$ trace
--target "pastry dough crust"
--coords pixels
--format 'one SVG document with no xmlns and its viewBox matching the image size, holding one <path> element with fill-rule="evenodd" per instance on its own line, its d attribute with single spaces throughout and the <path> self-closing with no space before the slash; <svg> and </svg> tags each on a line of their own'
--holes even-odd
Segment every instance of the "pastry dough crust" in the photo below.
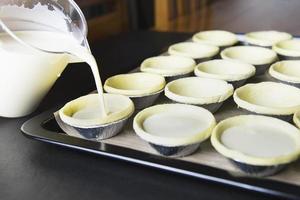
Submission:
<svg viewBox="0 0 300 200">
<path fill-rule="evenodd" d="M 285 56 L 296 57 L 300 57 L 300 40 L 298 39 L 291 39 L 293 40 L 288 40 L 279 42 L 274 45 L 273 45 L 272 49 L 277 53 Z"/>
<path fill-rule="evenodd" d="M 269 47 L 281 41 L 292 39 L 292 35 L 288 33 L 284 32 L 274 31 L 258 31 L 256 32 L 251 32 L 246 34 L 245 37 L 245 41 L 250 44 L 255 45 L 267 47 Z"/>
<path fill-rule="evenodd" d="M 137 135 L 148 142 L 153 143 L 158 145 L 169 146 L 169 147 L 174 146 L 179 146 L 188 145 L 201 142 L 208 138 L 216 124 L 214 116 L 207 110 L 203 108 L 197 106 L 180 104 L 162 104 L 147 108 L 138 113 L 135 117 L 133 123 L 133 127 Z M 188 113 L 196 119 L 198 119 L 206 126 L 204 130 L 198 133 L 192 134 L 184 134 L 180 137 L 173 137 L 160 135 L 156 135 L 148 133 L 144 130 L 143 125 L 144 121 L 149 117 L 161 113 L 170 113 L 175 112 L 179 112 Z"/>
<path fill-rule="evenodd" d="M 262 166 L 268 166 L 289 163 L 297 159 L 299 155 L 300 151 L 300 131 L 296 128 L 290 124 L 284 121 L 280 120 L 276 118 L 269 117 L 256 115 L 241 115 L 226 119 L 218 123 L 216 127 L 215 127 L 211 136 L 211 142 L 214 148 L 221 154 L 227 157 L 240 162 L 253 165 Z M 287 155 L 268 158 L 257 157 L 244 154 L 244 153 L 231 149 L 222 144 L 221 140 L 221 136 L 226 129 L 236 126 L 251 124 L 256 125 L 259 123 L 262 127 L 264 123 L 267 126 L 272 126 L 276 129 L 280 130 L 288 136 L 286 137 L 291 137 L 295 143 L 296 150 L 293 152 Z M 255 145 L 252 147 L 255 148 Z"/>
<path fill-rule="evenodd" d="M 206 44 L 202 44 L 191 42 L 182 42 L 170 46 L 168 50 L 168 54 L 173 55 L 187 57 L 195 59 L 199 59 L 208 58 L 215 56 L 219 51 L 219 48 L 216 46 Z"/>
<path fill-rule="evenodd" d="M 122 74 L 111 77 L 106 80 L 104 86 L 104 90 L 109 93 L 127 95 L 125 96 L 135 97 L 144 96 L 152 94 L 157 92 L 163 89 L 166 83 L 164 77 L 160 75 L 151 73 L 149 73 L 137 72 L 139 73 Z"/>
<path fill-rule="evenodd" d="M 300 109 L 300 89 L 296 88 L 296 87 L 280 83 L 270 82 L 263 82 L 259 83 L 253 84 L 248 84 L 239 88 L 235 90 L 233 97 L 236 104 L 240 107 L 253 112 L 261 114 L 274 115 L 290 115 Z"/>
<path fill-rule="evenodd" d="M 187 77 L 189 78 L 184 78 L 173 81 L 167 84 L 165 88 L 165 95 L 169 98 L 177 102 L 189 104 L 207 104 L 223 102 L 233 94 L 233 86 L 222 80 L 204 78 L 196 77 Z"/>
<path fill-rule="evenodd" d="M 238 40 L 237 36 L 233 33 L 227 31 L 217 30 L 211 30 L 209 31 L 202 31 L 195 34 L 192 39 L 193 39 L 193 41 L 198 43 L 205 44 L 213 45 L 221 47 L 230 46 L 231 46 L 237 43 L 238 41 Z"/>
<path fill-rule="evenodd" d="M 293 83 L 300 83 L 300 60 L 287 60 L 285 61 L 277 62 L 271 66 L 269 70 L 269 74 L 273 77 L 279 80 L 288 82 Z"/>
<path fill-rule="evenodd" d="M 295 113 L 293 117 L 293 121 L 298 128 L 300 129 L 300 110 L 299 110 L 296 112 Z"/>
<path fill-rule="evenodd" d="M 221 56 L 223 59 L 230 60 L 237 60 L 245 62 L 254 65 L 261 65 L 268 64 L 272 63 L 277 60 L 277 56 L 275 52 L 272 50 L 265 48 L 261 47 L 249 46 L 233 46 L 235 47 L 230 47 L 225 49 L 221 52 Z"/>
<path fill-rule="evenodd" d="M 67 103 L 64 107 L 59 110 L 59 115 L 62 121 L 67 124 L 76 127 L 87 128 L 98 127 L 96 126 L 112 123 L 120 120 L 130 116 L 134 111 L 134 105 L 130 98 L 122 95 L 112 94 L 104 94 L 104 99 L 106 103 L 108 113 L 107 117 L 102 118 L 80 119 L 72 117 L 75 113 L 83 109 L 88 105 L 92 104 L 95 105 L 99 104 L 99 94 L 91 94 L 84 96 L 78 98 Z"/>
<path fill-rule="evenodd" d="M 176 56 L 155 56 L 157 57 L 152 57 L 145 60 L 143 62 L 141 65 L 140 70 L 143 72 L 147 72 L 152 73 L 159 74 L 165 77 L 167 77 L 186 74 L 192 72 L 194 69 L 196 65 L 195 61 L 193 59 L 184 57 Z"/>
<path fill-rule="evenodd" d="M 197 65 L 194 71 L 195 75 L 199 77 L 218 79 L 226 81 L 236 81 L 246 79 L 254 75 L 256 70 L 254 66 L 250 64 L 240 62 L 236 61 L 217 59 L 215 60 L 214 60 L 203 62 Z"/>
</svg>

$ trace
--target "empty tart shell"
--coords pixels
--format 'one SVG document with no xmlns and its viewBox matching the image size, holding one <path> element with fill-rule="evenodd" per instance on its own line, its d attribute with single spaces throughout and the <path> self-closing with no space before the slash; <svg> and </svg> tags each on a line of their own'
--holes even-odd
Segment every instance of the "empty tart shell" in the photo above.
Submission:
<svg viewBox="0 0 300 200">
<path fill-rule="evenodd" d="M 104 85 L 104 90 L 109 93 L 126 95 L 132 99 L 135 105 L 135 109 L 141 109 L 152 105 L 159 95 L 163 90 L 166 84 L 165 79 L 163 76 L 157 74 L 149 73 L 137 72 L 139 73 L 122 74 L 111 77 L 107 79 Z"/>
<path fill-rule="evenodd" d="M 248 78 L 252 77 L 255 73 L 255 68 L 253 65 L 237 61 L 225 60 L 219 59 L 215 59 L 217 60 L 214 60 L 203 62 L 197 65 L 194 71 L 195 75 L 199 77 L 207 78 L 218 79 L 226 81 L 230 83 L 236 88 L 242 85 Z"/>
<path fill-rule="evenodd" d="M 287 61 L 282 61 L 274 63 L 270 68 L 269 71 L 270 76 L 282 82 L 295 86 L 299 88 L 300 86 L 300 60 L 285 60 Z"/>
<path fill-rule="evenodd" d="M 135 117 L 133 123 L 133 127 L 137 135 L 148 143 L 160 154 L 165 156 L 180 157 L 193 153 L 199 146 L 201 142 L 207 139 L 210 135 L 212 130 L 216 124 L 214 116 L 207 110 L 196 106 L 180 104 L 162 104 L 147 108 L 139 112 Z M 182 121 L 198 126 L 194 129 L 184 129 L 180 128 Z M 163 117 L 167 122 L 160 119 L 155 122 L 152 122 L 152 126 L 157 126 L 151 130 L 148 127 L 151 120 L 156 117 Z"/>
<path fill-rule="evenodd" d="M 218 54 L 219 50 L 219 48 L 215 46 L 206 44 L 202 44 L 191 42 L 183 42 L 175 44 L 174 44 L 169 47 L 168 52 L 171 55 L 181 56 L 191 58 L 195 60 L 198 62 L 210 59 L 211 58 Z"/>
<path fill-rule="evenodd" d="M 300 40 L 298 39 L 293 39 L 289 40 L 281 41 L 273 45 L 272 49 L 278 54 L 280 59 L 283 60 L 299 60 L 300 58 Z"/>
<path fill-rule="evenodd" d="M 250 32 L 245 35 L 245 40 L 248 44 L 253 45 L 265 47 L 271 47 L 278 42 L 286 40 L 292 39 L 292 35 L 288 33 L 271 30 L 272 31 L 262 31 Z"/>
<path fill-rule="evenodd" d="M 239 88 L 235 90 L 233 97 L 237 105 L 242 108 L 251 112 L 258 114 L 268 115 L 281 118 L 282 119 L 289 120 L 294 112 L 300 109 L 300 89 L 292 86 L 280 83 L 272 82 L 263 82 L 259 83 L 253 84 L 248 84 Z"/>
<path fill-rule="evenodd" d="M 180 103 L 198 105 L 203 107 L 211 111 L 211 112 L 215 112 L 222 104 L 225 100 L 229 98 L 233 93 L 233 86 L 222 80 L 204 78 L 196 77 L 189 77 L 187 78 L 178 79 L 167 84 L 165 88 L 165 95 L 170 99 L 176 102 Z"/>
<path fill-rule="evenodd" d="M 231 47 L 224 49 L 221 53 L 221 57 L 226 60 L 236 60 L 244 62 L 250 64 L 254 65 L 256 68 L 256 75 L 260 75 L 262 74 L 266 71 L 269 66 L 277 60 L 277 56 L 275 52 L 269 49 L 261 47 L 251 46 L 234 46 L 236 47 Z"/>
<path fill-rule="evenodd" d="M 167 81 L 170 81 L 181 77 L 188 76 L 192 73 L 196 65 L 195 61 L 193 59 L 184 57 L 176 56 L 155 56 L 157 57 L 152 57 L 147 59 L 142 62 L 140 69 L 143 72 L 153 73 L 161 75 L 165 77 Z"/>
<path fill-rule="evenodd" d="M 300 134 L 299 130 L 290 124 L 276 118 L 256 115 L 241 115 L 226 119 L 218 123 L 216 127 L 215 127 L 211 136 L 211 142 L 213 146 L 218 152 L 231 160 L 243 171 L 252 175 L 263 176 L 271 175 L 279 171 L 287 164 L 297 159 L 300 152 Z M 289 147 L 289 148 L 282 146 L 282 140 L 278 141 L 278 137 L 276 140 L 268 140 L 267 135 L 271 138 L 275 134 L 280 134 L 281 138 L 287 136 L 286 141 Z M 278 145 L 278 149 L 282 149 L 281 153 L 279 150 L 275 153 L 266 148 L 271 145 Z M 253 144 L 253 149 L 239 145 L 244 143 L 249 144 Z M 235 129 L 235 133 L 229 136 L 229 130 Z M 245 134 L 245 136 L 239 137 L 235 134 Z M 260 135 L 264 129 L 266 130 L 265 135 Z M 290 147 L 290 143 L 294 145 L 294 147 Z M 250 134 L 246 135 L 247 130 Z M 227 133 L 227 139 L 225 136 Z"/>
<path fill-rule="evenodd" d="M 238 41 L 238 40 L 237 36 L 233 33 L 227 31 L 219 30 L 211 30 L 207 31 L 202 31 L 195 34 L 192 39 L 195 42 L 203 44 L 207 44 L 217 46 L 222 48 L 235 45 Z"/>
</svg>

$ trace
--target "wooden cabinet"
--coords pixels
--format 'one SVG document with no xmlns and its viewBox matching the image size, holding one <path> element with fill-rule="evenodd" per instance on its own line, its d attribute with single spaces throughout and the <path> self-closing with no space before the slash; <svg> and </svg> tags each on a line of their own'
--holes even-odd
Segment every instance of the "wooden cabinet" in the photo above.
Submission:
<svg viewBox="0 0 300 200">
<path fill-rule="evenodd" d="M 88 40 L 92 41 L 125 31 L 128 29 L 128 21 L 127 4 L 127 0 L 75 0 L 84 13 L 85 16 L 88 22 L 88 27 L 89 31 L 88 36 Z"/>
</svg>

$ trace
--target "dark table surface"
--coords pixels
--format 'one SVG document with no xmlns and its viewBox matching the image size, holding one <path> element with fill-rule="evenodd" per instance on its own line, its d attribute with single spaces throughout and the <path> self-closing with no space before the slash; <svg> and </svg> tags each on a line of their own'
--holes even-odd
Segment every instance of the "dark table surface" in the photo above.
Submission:
<svg viewBox="0 0 300 200">
<path fill-rule="evenodd" d="M 20 127 L 27 119 L 54 106 L 89 92 L 95 88 L 90 70 L 86 64 L 69 65 L 65 71 L 39 107 L 38 111 L 31 115 L 23 118 L 15 119 L 0 118 L 0 200 L 32 199 L 48 199 L 53 200 L 70 199 L 74 200 L 81 199 L 199 199 L 271 199 L 263 195 L 208 182 L 133 164 L 73 150 L 28 139 L 21 134 Z M 114 74 L 127 72 L 140 64 L 143 59 L 158 54 L 170 44 L 187 39 L 192 34 L 174 33 L 144 32 L 135 32 L 126 34 L 93 44 L 93 52 L 99 63 L 103 80 Z"/>
</svg>

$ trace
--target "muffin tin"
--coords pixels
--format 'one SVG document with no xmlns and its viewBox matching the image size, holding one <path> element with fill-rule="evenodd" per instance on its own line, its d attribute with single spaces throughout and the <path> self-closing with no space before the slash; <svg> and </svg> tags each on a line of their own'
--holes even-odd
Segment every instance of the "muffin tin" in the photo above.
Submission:
<svg viewBox="0 0 300 200">
<path fill-rule="evenodd" d="M 226 158 L 215 151 L 208 140 L 201 143 L 201 147 L 196 151 L 197 147 L 190 147 L 197 152 L 189 156 L 177 158 L 171 158 L 163 157 L 156 152 L 150 145 L 145 145 L 145 141 L 141 140 L 134 132 L 132 126 L 132 118 L 124 119 L 129 121 L 125 124 L 124 130 L 114 137 L 99 141 L 86 140 L 77 136 L 73 137 L 65 134 L 60 128 L 55 120 L 53 115 L 61 106 L 52 109 L 37 116 L 24 123 L 21 129 L 24 135 L 30 138 L 88 152 L 136 163 L 156 168 L 190 176 L 240 188 L 264 193 L 283 198 L 292 199 L 298 199 L 300 195 L 300 183 L 299 162 L 293 163 L 281 172 L 273 176 L 262 178 L 256 178 L 246 175 L 233 165 Z M 229 98 L 219 110 L 214 115 L 217 121 L 223 120 L 233 116 L 248 113 L 241 109 L 238 109 L 232 98 Z M 246 82 L 257 83 L 264 81 L 270 81 L 270 77 L 265 74 L 264 75 L 252 77 Z M 169 103 L 172 101 L 161 95 L 154 104 Z M 243 35 L 238 35 L 239 40 L 243 43 Z M 159 145 L 155 147 L 159 150 Z"/>
</svg>

